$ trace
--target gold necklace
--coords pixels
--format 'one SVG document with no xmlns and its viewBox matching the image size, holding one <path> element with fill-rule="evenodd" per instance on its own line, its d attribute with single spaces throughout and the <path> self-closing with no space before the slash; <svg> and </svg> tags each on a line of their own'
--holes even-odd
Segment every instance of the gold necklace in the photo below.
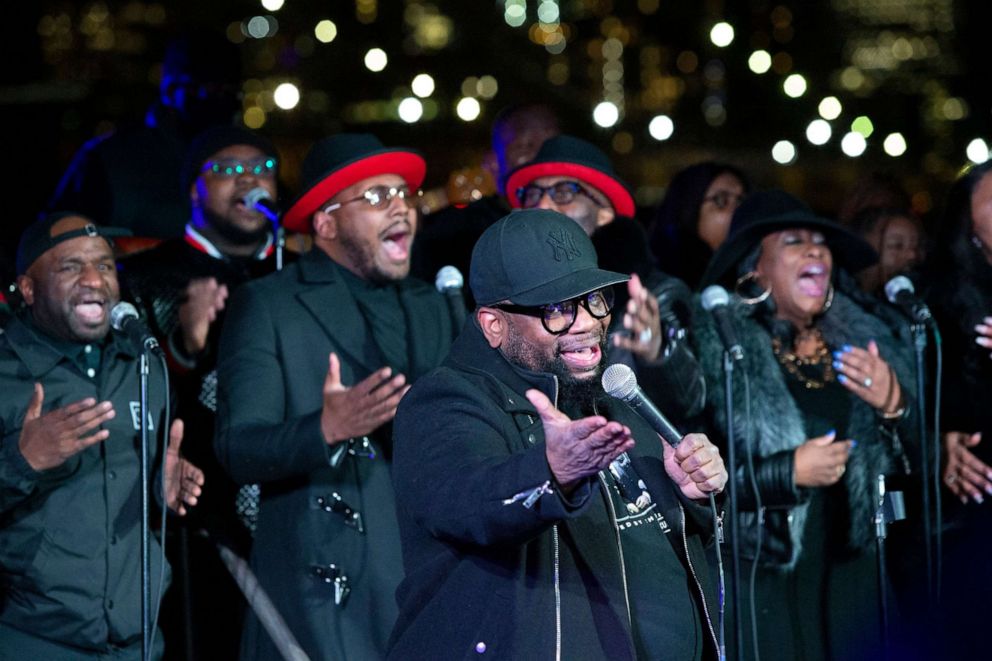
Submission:
<svg viewBox="0 0 992 661">
<path fill-rule="evenodd" d="M 788 373 L 801 382 L 806 389 L 822 389 L 826 383 L 835 380 L 832 357 L 819 330 L 815 328 L 808 332 L 807 338 L 817 341 L 817 346 L 813 355 L 808 357 L 799 356 L 793 351 L 784 350 L 780 338 L 772 338 L 772 349 L 775 356 Z M 823 376 L 821 380 L 805 375 L 802 368 L 814 367 L 823 366 Z"/>
</svg>

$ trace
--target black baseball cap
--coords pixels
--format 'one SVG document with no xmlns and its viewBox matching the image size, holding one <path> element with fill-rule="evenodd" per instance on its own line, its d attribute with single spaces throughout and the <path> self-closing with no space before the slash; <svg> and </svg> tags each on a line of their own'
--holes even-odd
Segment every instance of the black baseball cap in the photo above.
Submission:
<svg viewBox="0 0 992 661">
<path fill-rule="evenodd" d="M 585 232 L 575 221 L 556 211 L 541 209 L 515 210 L 491 226 L 480 237 L 473 250 L 470 269 L 470 288 L 478 305 L 489 305 L 506 301 L 525 306 L 538 306 L 571 299 L 601 288 L 630 280 L 628 275 L 600 269 L 594 246 Z"/>
<path fill-rule="evenodd" d="M 99 226 L 91 221 L 83 227 L 52 235 L 51 233 L 55 224 L 66 217 L 77 217 L 88 220 L 83 214 L 69 211 L 52 212 L 28 226 L 21 235 L 16 256 L 17 275 L 23 275 L 34 262 L 46 252 L 61 243 L 78 237 L 103 237 L 112 245 L 112 237 L 131 236 L 131 231 L 123 228 Z"/>
</svg>

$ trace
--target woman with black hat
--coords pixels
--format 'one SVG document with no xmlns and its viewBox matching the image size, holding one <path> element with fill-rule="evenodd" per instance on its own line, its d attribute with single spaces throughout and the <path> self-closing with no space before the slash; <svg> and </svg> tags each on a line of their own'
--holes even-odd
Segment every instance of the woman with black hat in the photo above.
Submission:
<svg viewBox="0 0 992 661">
<path fill-rule="evenodd" d="M 732 304 L 738 335 L 746 356 L 735 373 L 733 422 L 736 433 L 741 555 L 744 577 L 756 553 L 758 569 L 753 593 L 758 645 L 752 640 L 748 605 L 742 614 L 742 659 L 759 649 L 762 660 L 871 658 L 879 653 L 880 635 L 874 525 L 876 475 L 908 472 L 903 444 L 914 427 L 907 419 L 911 363 L 907 350 L 884 322 L 870 314 L 844 292 L 842 269 L 857 270 L 877 259 L 869 245 L 834 222 L 815 215 L 803 202 L 779 190 L 751 194 L 735 212 L 727 241 L 717 250 L 703 277 L 703 286 L 723 282 L 737 291 Z M 708 387 L 708 410 L 717 436 L 726 426 L 721 344 L 709 314 L 699 311 L 695 337 Z M 748 580 L 740 581 L 742 603 L 748 604 Z"/>
</svg>

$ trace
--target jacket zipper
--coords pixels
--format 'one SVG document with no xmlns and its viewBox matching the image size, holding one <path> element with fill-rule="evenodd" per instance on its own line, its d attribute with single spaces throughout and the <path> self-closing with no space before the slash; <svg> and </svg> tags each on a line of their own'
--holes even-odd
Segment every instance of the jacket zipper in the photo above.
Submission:
<svg viewBox="0 0 992 661">
<path fill-rule="evenodd" d="M 562 630 L 561 621 L 561 600 L 559 578 L 559 544 L 558 527 L 556 523 L 552 528 L 553 538 L 554 564 L 553 562 L 554 580 L 555 604 L 556 615 L 555 622 L 555 657 L 556 661 L 561 661 L 561 634 Z"/>
<path fill-rule="evenodd" d="M 555 605 L 555 628 L 556 626 L 555 657 L 556 661 L 561 661 L 561 655 L 562 649 L 561 640 L 562 624 L 560 582 L 559 547 L 559 536 L 558 525 L 554 524 L 552 529 L 553 537 L 553 557 L 554 579 Z M 552 375 L 554 386 L 554 406 L 557 410 L 559 389 L 558 386 L 558 380 L 556 375 Z"/>
<path fill-rule="evenodd" d="M 713 640 L 716 650 L 720 650 L 718 639 L 714 631 L 704 591 L 693 566 L 687 540 L 685 514 L 683 506 L 679 503 L 680 516 L 681 520 L 681 533 L 685 555 L 690 572 L 701 598 L 704 614 L 706 621 L 708 630 Z"/>
<path fill-rule="evenodd" d="M 598 476 L 600 482 L 605 491 L 605 499 L 607 502 L 611 520 L 614 528 L 619 556 L 624 589 L 625 603 L 627 611 L 629 625 L 633 630 L 632 619 L 626 574 L 625 560 L 617 518 L 613 501 L 610 495 L 609 486 L 601 471 Z"/>
</svg>

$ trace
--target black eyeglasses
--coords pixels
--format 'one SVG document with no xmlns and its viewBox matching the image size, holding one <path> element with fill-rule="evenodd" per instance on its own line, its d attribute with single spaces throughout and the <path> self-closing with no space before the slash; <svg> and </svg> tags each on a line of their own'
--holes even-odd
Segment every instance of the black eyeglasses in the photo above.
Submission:
<svg viewBox="0 0 992 661">
<path fill-rule="evenodd" d="M 371 207 L 378 209 L 384 208 L 389 205 L 393 198 L 398 198 L 405 201 L 413 195 L 408 187 L 404 185 L 398 186 L 378 185 L 370 188 L 359 196 L 355 198 L 341 202 L 329 204 L 322 210 L 326 213 L 337 209 L 346 204 L 365 200 Z"/>
<path fill-rule="evenodd" d="M 533 208 L 537 206 L 546 193 L 554 203 L 563 205 L 571 203 L 579 193 L 584 195 L 601 207 L 606 206 L 576 181 L 562 181 L 547 187 L 530 184 L 517 189 L 517 196 L 523 208 Z"/>
<path fill-rule="evenodd" d="M 545 330 L 551 334 L 558 335 L 566 333 L 574 324 L 577 317 L 578 305 L 582 305 L 593 318 L 600 319 L 604 318 L 611 313 L 614 303 L 614 294 L 612 286 L 601 289 L 595 290 L 579 297 L 551 304 L 540 306 L 521 306 L 513 304 L 498 304 L 491 306 L 508 312 L 540 317 Z"/>
<path fill-rule="evenodd" d="M 726 191 L 720 191 L 702 199 L 704 203 L 709 202 L 714 204 L 719 210 L 734 209 L 743 201 L 744 195 L 734 193 Z"/>
</svg>

